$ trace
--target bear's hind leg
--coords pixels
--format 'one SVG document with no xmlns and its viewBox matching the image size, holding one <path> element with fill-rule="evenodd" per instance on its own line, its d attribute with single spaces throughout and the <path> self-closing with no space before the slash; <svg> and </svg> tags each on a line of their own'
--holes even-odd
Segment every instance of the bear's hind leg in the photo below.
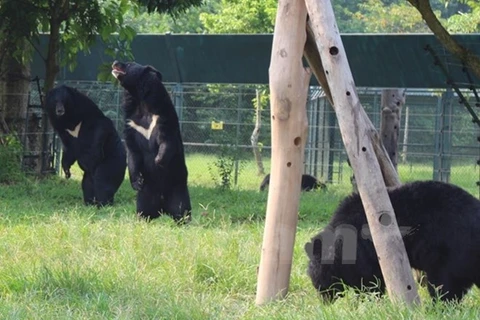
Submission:
<svg viewBox="0 0 480 320">
<path fill-rule="evenodd" d="M 154 191 L 147 185 L 137 192 L 137 215 L 142 218 L 144 218 L 148 220 L 153 219 L 159 217 L 162 210 L 162 200 L 161 195 Z"/>
<path fill-rule="evenodd" d="M 460 301 L 467 292 L 472 285 L 472 282 L 465 279 L 459 279 L 447 274 L 446 270 L 445 272 L 427 272 L 428 285 L 428 289 L 431 297 L 435 299 L 439 299 L 443 301 Z"/>
<path fill-rule="evenodd" d="M 81 185 L 82 187 L 84 202 L 87 205 L 93 205 L 95 202 L 94 183 L 93 176 L 89 173 L 84 172 Z"/>
<path fill-rule="evenodd" d="M 185 223 L 191 221 L 191 204 L 188 189 L 187 187 L 174 187 L 169 193 L 165 195 L 165 206 L 164 208 L 167 214 L 169 214 L 176 222 Z"/>
<path fill-rule="evenodd" d="M 114 178 L 105 166 L 106 165 L 102 165 L 97 168 L 93 177 L 94 184 L 95 202 L 98 207 L 104 206 L 113 205 L 114 201 L 114 196 L 118 189 L 117 183 L 114 181 L 110 181 Z"/>
</svg>

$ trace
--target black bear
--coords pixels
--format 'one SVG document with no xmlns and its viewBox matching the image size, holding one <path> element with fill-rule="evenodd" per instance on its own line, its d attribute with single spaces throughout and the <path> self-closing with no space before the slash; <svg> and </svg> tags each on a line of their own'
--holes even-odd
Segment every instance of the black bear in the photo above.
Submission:
<svg viewBox="0 0 480 320">
<path fill-rule="evenodd" d="M 459 187 L 447 183 L 431 181 L 417 181 L 387 191 L 389 195 L 412 268 L 426 272 L 429 294 L 436 299 L 447 300 L 460 300 L 473 284 L 480 286 L 480 201 Z M 308 273 L 314 286 L 328 302 L 343 290 L 343 284 L 363 290 L 374 283 L 378 286 L 370 289 L 384 294 L 385 287 L 377 256 L 370 234 L 363 206 L 359 194 L 352 194 L 340 204 L 326 228 L 305 245 L 305 249 L 310 259 L 308 269 Z"/>
<path fill-rule="evenodd" d="M 317 180 L 314 176 L 306 174 L 302 174 L 301 187 L 301 191 L 309 191 L 320 188 L 324 190 L 327 186 L 323 183 Z M 270 178 L 270 174 L 267 174 L 262 181 L 260 187 L 260 191 L 264 191 L 269 185 Z"/>
<path fill-rule="evenodd" d="M 48 91 L 46 98 L 46 110 L 51 124 L 63 143 L 63 153 L 61 164 L 67 180 L 70 176 L 70 169 L 76 160 L 83 171 L 82 187 L 84 202 L 89 205 L 94 204 L 98 206 L 111 205 L 114 201 L 114 196 L 124 179 L 126 168 L 126 153 L 125 148 L 111 120 L 107 117 L 103 113 L 91 99 L 77 90 L 68 86 L 62 85 Z"/>
<path fill-rule="evenodd" d="M 163 213 L 168 214 L 177 221 L 185 222 L 190 219 L 191 206 L 187 182 L 188 175 L 178 117 L 171 99 L 162 82 L 162 76 L 160 72 L 151 66 L 143 65 L 133 62 L 124 63 L 115 61 L 112 66 L 112 73 L 117 79 L 125 90 L 124 103 L 124 108 L 126 124 L 124 132 L 127 150 L 127 162 L 131 185 L 137 191 L 137 214 L 148 219 L 156 218 Z"/>
</svg>

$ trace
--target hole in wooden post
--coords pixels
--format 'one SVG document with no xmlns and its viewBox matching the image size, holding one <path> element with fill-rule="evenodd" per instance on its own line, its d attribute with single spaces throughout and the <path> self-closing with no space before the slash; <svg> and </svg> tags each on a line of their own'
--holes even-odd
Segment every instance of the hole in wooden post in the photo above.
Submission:
<svg viewBox="0 0 480 320">
<path fill-rule="evenodd" d="M 291 162 L 287 162 L 287 167 L 291 167 L 292 163 Z"/>
<path fill-rule="evenodd" d="M 275 120 L 275 115 L 272 115 L 272 120 Z"/>
<path fill-rule="evenodd" d="M 328 70 L 325 70 L 326 75 L 328 75 L 329 74 Z"/>
<path fill-rule="evenodd" d="M 329 53 L 332 55 L 337 55 L 339 53 L 339 49 L 335 46 L 331 47 L 330 46 Z"/>
<path fill-rule="evenodd" d="M 348 96 L 352 95 L 351 94 L 350 91 L 347 91 L 346 94 Z"/>
<path fill-rule="evenodd" d="M 409 285 L 407 285 L 407 290 L 411 290 L 413 288 Z"/>
<path fill-rule="evenodd" d="M 362 151 L 365 152 L 366 152 L 367 148 L 366 150 L 366 147 L 362 147 Z"/>
<path fill-rule="evenodd" d="M 392 222 L 392 220 L 389 214 L 387 213 L 381 213 L 379 219 L 380 224 L 382 224 L 384 226 L 389 226 Z"/>
<path fill-rule="evenodd" d="M 296 137 L 294 140 L 294 145 L 296 146 L 300 145 L 301 141 L 301 137 Z"/>
</svg>

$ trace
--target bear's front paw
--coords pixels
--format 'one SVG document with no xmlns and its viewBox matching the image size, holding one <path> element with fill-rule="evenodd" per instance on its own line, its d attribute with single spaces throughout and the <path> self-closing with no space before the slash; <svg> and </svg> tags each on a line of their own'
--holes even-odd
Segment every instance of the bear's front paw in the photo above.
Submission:
<svg viewBox="0 0 480 320">
<path fill-rule="evenodd" d="M 163 166 L 162 162 L 163 156 L 161 155 L 157 155 L 154 160 L 156 166 L 162 167 Z"/>
<path fill-rule="evenodd" d="M 133 179 L 131 184 L 133 189 L 137 191 L 139 191 L 143 188 L 144 182 L 144 181 L 143 177 L 140 176 L 134 180 Z"/>
<path fill-rule="evenodd" d="M 70 168 L 66 168 L 64 167 L 63 169 L 65 176 L 66 179 L 69 179 L 71 176 Z"/>
</svg>

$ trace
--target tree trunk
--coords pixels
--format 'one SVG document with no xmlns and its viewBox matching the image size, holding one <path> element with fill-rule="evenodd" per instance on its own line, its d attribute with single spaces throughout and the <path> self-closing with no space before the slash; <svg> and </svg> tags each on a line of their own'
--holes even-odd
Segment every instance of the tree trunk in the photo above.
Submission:
<svg viewBox="0 0 480 320">
<path fill-rule="evenodd" d="M 25 119 L 27 114 L 28 100 L 30 84 L 30 65 L 24 65 L 15 58 L 13 51 L 5 50 L 5 51 L 0 68 L 0 139 L 2 134 L 11 134 L 16 136 L 22 144 L 28 142 L 24 146 L 25 151 L 29 149 L 29 141 L 36 137 L 30 135 L 27 141 L 26 132 Z M 28 44 L 25 41 L 24 45 L 26 50 Z M 13 46 L 11 49 L 16 50 Z"/>
<path fill-rule="evenodd" d="M 272 152 L 272 163 L 264 233 L 257 287 L 256 303 L 261 304 L 285 296 L 288 290 L 297 222 L 304 153 L 308 124 L 306 112 L 306 106 L 310 76 L 310 71 L 304 69 L 302 61 L 302 55 L 306 39 L 305 29 L 307 15 L 304 0 L 279 0 L 272 48 L 271 61 L 269 71 L 269 82 L 271 94 Z"/>
<path fill-rule="evenodd" d="M 61 22 L 54 17 L 50 21 L 50 32 L 47 55 L 45 63 L 45 71 L 46 69 L 43 91 L 44 95 L 54 88 L 56 77 L 59 71 L 58 56 L 60 45 L 60 30 Z M 43 175 L 55 172 L 52 146 L 53 144 L 53 129 L 50 123 L 44 106 L 43 105 L 42 120 L 42 130 L 43 130 L 39 147 L 41 150 L 41 158 L 37 166 L 37 173 Z M 53 11 L 59 8 L 52 8 Z"/>
<path fill-rule="evenodd" d="M 380 134 L 382 138 L 382 142 L 386 150 L 395 169 L 397 171 L 398 157 L 398 139 L 400 130 L 401 110 L 405 102 L 405 89 L 383 89 L 381 97 L 381 104 L 382 108 L 381 115 L 381 125 Z"/>
<path fill-rule="evenodd" d="M 3 76 L 0 79 L 0 126 L 2 133 L 9 134 L 15 134 L 22 142 L 25 134 L 25 117 L 27 112 L 29 88 L 30 84 L 30 71 L 29 66 L 25 66 L 17 61 L 10 53 L 4 59 L 1 67 Z"/>
<path fill-rule="evenodd" d="M 333 98 L 335 110 L 343 139 L 356 179 L 372 237 L 388 293 L 392 300 L 406 303 L 410 305 L 419 301 L 418 295 L 401 234 L 399 230 L 393 208 L 390 202 L 374 147 L 373 139 L 379 140 L 377 131 L 369 127 L 363 108 L 360 104 L 351 72 L 330 1 L 326 0 L 306 0 L 307 7 L 317 46 Z"/>
<path fill-rule="evenodd" d="M 256 109 L 256 116 L 255 127 L 252 133 L 251 138 L 251 143 L 254 156 L 257 166 L 257 174 L 261 176 L 265 174 L 263 165 L 262 158 L 258 144 L 258 142 L 261 126 L 261 94 L 259 89 L 256 89 L 256 102 L 257 100 Z"/>
</svg>

